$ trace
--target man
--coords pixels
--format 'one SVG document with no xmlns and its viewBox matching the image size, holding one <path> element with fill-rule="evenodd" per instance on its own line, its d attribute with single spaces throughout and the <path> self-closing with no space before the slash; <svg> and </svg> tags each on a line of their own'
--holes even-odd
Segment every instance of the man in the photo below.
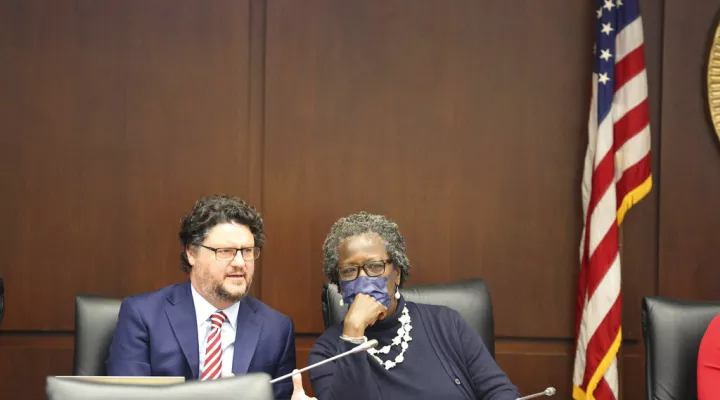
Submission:
<svg viewBox="0 0 720 400">
<path fill-rule="evenodd" d="M 255 263 L 264 242 L 263 222 L 260 213 L 240 199 L 227 196 L 210 196 L 198 201 L 191 212 L 182 221 L 179 236 L 183 249 L 181 256 L 182 269 L 189 274 L 189 281 L 169 286 L 156 291 L 126 298 L 122 303 L 107 362 L 108 376 L 183 376 L 188 380 L 200 379 L 205 380 L 256 372 L 265 372 L 276 378 L 291 372 L 296 368 L 294 329 L 291 319 L 252 297 L 247 296 L 253 278 Z M 289 399 L 293 393 L 293 380 L 287 379 L 273 385 L 275 398 Z M 296 387 L 294 399 L 308 398 L 299 395 L 302 389 Z"/>
</svg>

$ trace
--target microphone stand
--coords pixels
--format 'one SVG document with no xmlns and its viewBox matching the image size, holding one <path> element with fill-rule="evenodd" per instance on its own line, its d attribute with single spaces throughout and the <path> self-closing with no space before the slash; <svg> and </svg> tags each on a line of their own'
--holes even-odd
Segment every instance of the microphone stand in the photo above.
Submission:
<svg viewBox="0 0 720 400">
<path fill-rule="evenodd" d="M 271 384 L 308 370 L 313 368 L 346 356 L 352 354 L 368 350 L 368 349 L 376 347 L 378 345 L 378 341 L 374 339 L 361 344 L 354 348 L 350 350 L 308 366 L 302 369 L 295 371 L 274 379 L 270 381 Z"/>
<path fill-rule="evenodd" d="M 528 400 L 536 397 L 545 396 L 553 396 L 556 392 L 555 388 L 553 387 L 548 387 L 542 392 L 537 393 L 521 397 L 515 400 Z"/>
</svg>

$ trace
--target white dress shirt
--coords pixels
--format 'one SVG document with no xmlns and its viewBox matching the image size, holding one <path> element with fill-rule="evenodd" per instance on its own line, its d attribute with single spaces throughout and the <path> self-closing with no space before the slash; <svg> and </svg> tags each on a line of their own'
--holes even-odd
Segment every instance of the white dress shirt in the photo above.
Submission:
<svg viewBox="0 0 720 400">
<path fill-rule="evenodd" d="M 219 311 L 223 311 L 227 317 L 222 326 L 221 331 L 222 365 L 222 377 L 226 377 L 233 376 L 232 369 L 237 326 L 237 318 L 240 302 L 237 302 L 227 308 Z M 191 284 L 191 289 L 196 315 L 198 330 L 199 358 L 199 377 L 203 375 L 207 341 L 211 327 L 210 316 L 218 310 L 198 293 Z"/>
</svg>

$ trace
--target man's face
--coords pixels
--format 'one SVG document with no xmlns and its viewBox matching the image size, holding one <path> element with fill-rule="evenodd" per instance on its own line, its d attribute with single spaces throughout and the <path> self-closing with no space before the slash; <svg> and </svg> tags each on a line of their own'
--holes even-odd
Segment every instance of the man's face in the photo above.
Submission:
<svg viewBox="0 0 720 400">
<path fill-rule="evenodd" d="M 214 251 L 201 246 L 191 246 L 185 251 L 192 266 L 190 277 L 191 282 L 199 294 L 215 306 L 224 308 L 239 300 L 246 295 L 251 285 L 254 272 L 254 260 L 244 260 L 240 250 L 233 259 L 224 261 L 218 260 Z M 219 249 L 226 248 L 252 248 L 255 244 L 253 235 L 247 226 L 232 222 L 218 224 L 213 227 L 202 244 L 205 246 Z"/>
</svg>

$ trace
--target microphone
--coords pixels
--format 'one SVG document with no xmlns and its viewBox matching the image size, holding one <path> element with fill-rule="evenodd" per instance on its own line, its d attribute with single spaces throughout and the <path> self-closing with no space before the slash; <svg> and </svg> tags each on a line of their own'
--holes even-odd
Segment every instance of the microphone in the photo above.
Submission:
<svg viewBox="0 0 720 400">
<path fill-rule="evenodd" d="M 350 350 L 332 357 L 308 366 L 304 368 L 274 379 L 270 381 L 271 384 L 308 370 L 351 354 L 362 352 L 375 347 L 379 344 L 376 338 L 368 341 L 357 346 Z"/>
<path fill-rule="evenodd" d="M 542 396 L 552 396 L 556 393 L 556 389 L 553 387 L 548 387 L 542 392 L 537 393 L 521 397 L 516 399 L 517 400 L 526 400 Z"/>
</svg>

